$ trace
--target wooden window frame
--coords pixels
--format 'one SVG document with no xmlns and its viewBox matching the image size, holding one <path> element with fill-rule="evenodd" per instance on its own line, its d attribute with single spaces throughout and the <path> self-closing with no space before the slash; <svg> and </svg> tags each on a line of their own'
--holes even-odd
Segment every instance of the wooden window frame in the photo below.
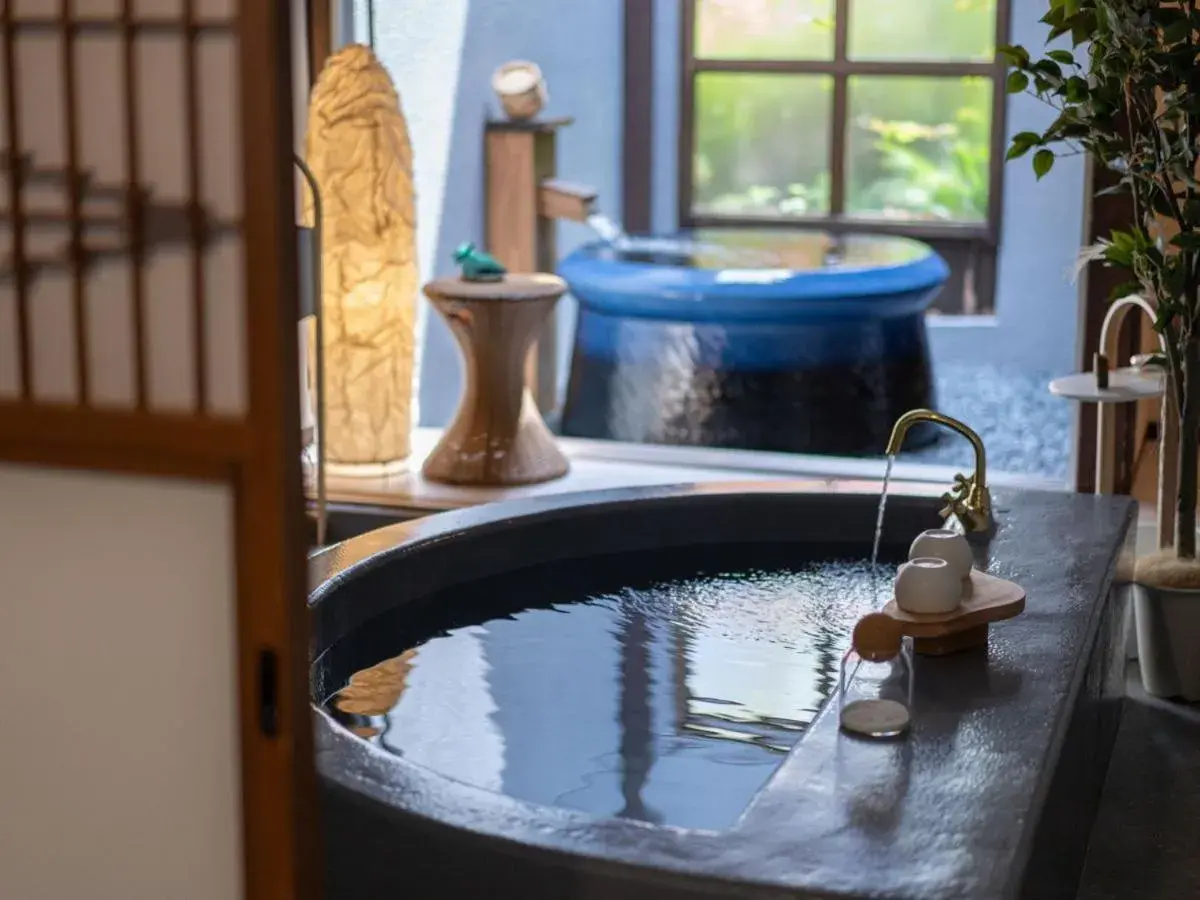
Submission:
<svg viewBox="0 0 1200 900">
<path fill-rule="evenodd" d="M 925 239 L 950 262 L 953 281 L 937 306 L 947 312 L 987 312 L 992 311 L 997 253 L 1001 230 L 1004 156 L 1006 141 L 1006 66 L 998 54 L 992 61 L 858 61 L 848 58 L 848 16 L 851 0 L 835 0 L 834 54 L 832 60 L 734 60 L 697 58 L 693 49 L 697 0 L 681 0 L 679 53 L 681 63 L 678 156 L 677 222 L 680 228 L 715 227 L 781 228 L 817 226 L 836 234 L 859 229 Z M 992 122 L 990 142 L 988 212 L 982 223 L 906 222 L 844 215 L 846 127 L 849 78 L 858 75 L 901 76 L 978 76 L 992 79 Z M 695 127 L 695 79 L 699 74 L 712 71 L 745 73 L 824 74 L 835 80 L 830 141 L 831 208 L 828 215 L 775 217 L 694 215 L 692 207 Z M 653 0 L 625 0 L 624 14 L 625 82 L 623 217 L 630 231 L 648 230 L 650 219 L 651 138 L 653 53 Z M 995 42 L 1002 43 L 1009 37 L 1011 0 L 996 0 Z M 964 288 L 970 272 L 974 290 L 968 295 Z"/>
</svg>

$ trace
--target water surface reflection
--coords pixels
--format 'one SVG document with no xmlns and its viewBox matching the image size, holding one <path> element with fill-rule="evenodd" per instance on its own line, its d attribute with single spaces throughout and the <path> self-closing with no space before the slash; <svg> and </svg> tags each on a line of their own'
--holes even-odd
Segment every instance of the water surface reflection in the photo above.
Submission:
<svg viewBox="0 0 1200 900">
<path fill-rule="evenodd" d="M 866 564 L 803 559 L 803 548 L 789 545 L 682 550 L 597 558 L 526 569 L 431 597 L 419 617 L 409 608 L 374 622 L 323 657 L 325 682 L 341 689 L 327 698 L 327 708 L 367 741 L 458 780 L 536 803 L 691 828 L 721 829 L 730 826 L 799 738 L 835 685 L 838 662 L 856 617 L 878 605 L 885 587 Z"/>
</svg>

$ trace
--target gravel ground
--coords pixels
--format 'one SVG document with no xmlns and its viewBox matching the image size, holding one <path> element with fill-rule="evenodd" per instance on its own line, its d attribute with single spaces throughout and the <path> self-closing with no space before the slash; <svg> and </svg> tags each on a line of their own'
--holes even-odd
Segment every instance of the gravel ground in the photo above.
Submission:
<svg viewBox="0 0 1200 900">
<path fill-rule="evenodd" d="M 1067 480 L 1072 440 L 1072 403 L 1050 395 L 1047 386 L 1052 377 L 1051 373 L 1031 372 L 1015 367 L 940 363 L 934 362 L 938 394 L 938 410 L 963 421 L 979 433 L 987 449 L 989 470 Z M 911 461 L 968 467 L 973 458 L 969 444 L 956 435 L 948 433 L 934 444 L 923 449 L 901 454 L 901 458 Z"/>
</svg>

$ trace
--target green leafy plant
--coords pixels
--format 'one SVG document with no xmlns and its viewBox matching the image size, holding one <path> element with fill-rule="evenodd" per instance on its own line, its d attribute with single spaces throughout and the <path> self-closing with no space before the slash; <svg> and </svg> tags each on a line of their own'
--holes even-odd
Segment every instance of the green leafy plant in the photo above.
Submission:
<svg viewBox="0 0 1200 900">
<path fill-rule="evenodd" d="M 856 203 L 865 208 L 902 210 L 920 217 L 951 220 L 978 220 L 986 216 L 988 197 L 988 157 L 987 128 L 982 111 L 974 107 L 962 107 L 956 111 L 953 122 L 932 126 L 912 122 L 871 120 L 864 127 L 876 135 L 875 145 L 885 177 L 868 186 Z"/>
<path fill-rule="evenodd" d="M 1007 158 L 1030 156 L 1038 179 L 1050 172 L 1058 155 L 1086 153 L 1120 177 L 1115 189 L 1131 195 L 1133 214 L 1129 224 L 1085 251 L 1083 257 L 1127 271 L 1130 280 L 1113 297 L 1138 292 L 1152 301 L 1158 313 L 1154 326 L 1165 342 L 1170 396 L 1180 418 L 1179 462 L 1175 552 L 1180 559 L 1196 559 L 1197 473 L 1200 431 L 1200 184 L 1197 180 L 1197 151 L 1200 138 L 1200 11 L 1196 0 L 1183 0 L 1169 5 L 1158 0 L 1051 0 L 1042 21 L 1050 27 L 1049 40 L 1068 35 L 1075 50 L 1052 49 L 1036 59 L 1022 46 L 1000 48 L 1013 68 L 1007 81 L 1008 92 L 1029 92 L 1055 108 L 1059 114 L 1043 132 L 1022 132 L 1013 137 Z"/>
<path fill-rule="evenodd" d="M 952 121 L 933 126 L 906 120 L 867 119 L 860 126 L 874 136 L 873 148 L 878 156 L 878 175 L 850 182 L 849 209 L 897 211 L 915 219 L 974 221 L 986 217 L 988 198 L 989 124 L 985 110 L 974 105 L 957 108 Z M 821 216 L 829 209 L 830 181 L 828 170 L 816 172 L 808 183 L 794 182 L 782 187 L 754 183 L 743 190 L 719 193 L 706 203 L 706 211 L 718 215 L 747 215 Z M 713 178 L 713 165 L 707 156 L 697 153 L 694 164 L 694 175 L 697 188 L 706 188 Z"/>
</svg>

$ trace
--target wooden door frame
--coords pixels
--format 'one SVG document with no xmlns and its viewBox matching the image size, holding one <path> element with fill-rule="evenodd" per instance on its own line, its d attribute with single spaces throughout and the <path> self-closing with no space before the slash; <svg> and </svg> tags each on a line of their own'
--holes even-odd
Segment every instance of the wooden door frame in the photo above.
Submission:
<svg viewBox="0 0 1200 900">
<path fill-rule="evenodd" d="M 308 691 L 307 533 L 302 471 L 298 340 L 298 270 L 294 184 L 291 162 L 294 136 L 289 4 L 241 0 L 242 135 L 245 208 L 245 253 L 249 404 L 247 422 L 253 433 L 250 449 L 237 471 L 238 616 L 247 900 L 262 898 L 312 898 L 317 897 L 316 790 Z M 277 655 L 280 704 L 275 735 L 266 727 L 259 667 L 270 653 Z"/>
<path fill-rule="evenodd" d="M 621 218 L 624 228 L 630 233 L 648 233 L 652 227 L 654 76 L 654 0 L 623 0 L 622 171 L 622 199 Z"/>
</svg>

